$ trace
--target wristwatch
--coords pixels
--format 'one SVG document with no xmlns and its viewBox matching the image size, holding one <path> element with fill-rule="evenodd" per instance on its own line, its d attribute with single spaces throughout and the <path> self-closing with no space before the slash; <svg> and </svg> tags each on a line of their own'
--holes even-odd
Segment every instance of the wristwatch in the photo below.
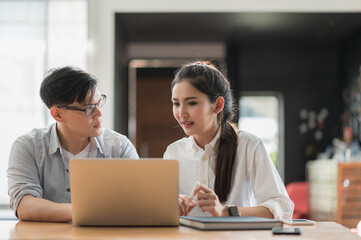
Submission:
<svg viewBox="0 0 361 240">
<path fill-rule="evenodd" d="M 234 205 L 228 205 L 227 208 L 228 206 L 228 211 L 230 216 L 240 216 L 239 214 L 238 207 Z"/>
</svg>

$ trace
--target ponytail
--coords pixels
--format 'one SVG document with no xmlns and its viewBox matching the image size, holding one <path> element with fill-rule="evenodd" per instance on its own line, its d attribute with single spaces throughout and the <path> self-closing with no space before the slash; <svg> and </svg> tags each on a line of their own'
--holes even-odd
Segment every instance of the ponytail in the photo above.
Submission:
<svg viewBox="0 0 361 240">
<path fill-rule="evenodd" d="M 214 186 L 214 190 L 218 197 L 221 202 L 225 202 L 228 198 L 228 196 L 231 190 L 231 183 L 233 170 L 236 154 L 238 142 L 238 138 L 236 130 L 233 127 L 231 123 L 227 120 L 223 120 L 221 123 L 221 133 L 218 146 L 217 163 L 216 161 L 215 177 L 216 175 Z"/>
</svg>

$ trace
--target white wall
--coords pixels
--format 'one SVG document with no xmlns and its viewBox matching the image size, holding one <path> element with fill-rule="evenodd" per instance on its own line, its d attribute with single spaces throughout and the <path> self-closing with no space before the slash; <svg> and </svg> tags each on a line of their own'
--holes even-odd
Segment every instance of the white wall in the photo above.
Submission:
<svg viewBox="0 0 361 240">
<path fill-rule="evenodd" d="M 99 89 L 109 96 L 109 100 L 104 108 L 104 126 L 114 128 L 114 49 L 115 15 L 116 12 L 361 12 L 361 0 L 224 0 L 220 1 L 210 0 L 132 0 L 89 0 L 89 11 L 88 15 L 89 19 L 89 45 L 88 70 L 93 74 L 99 78 Z"/>
</svg>

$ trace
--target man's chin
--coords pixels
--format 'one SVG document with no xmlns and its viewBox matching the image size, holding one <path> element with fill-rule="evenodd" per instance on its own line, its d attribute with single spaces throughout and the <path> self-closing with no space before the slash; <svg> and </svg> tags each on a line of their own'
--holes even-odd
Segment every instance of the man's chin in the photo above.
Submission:
<svg viewBox="0 0 361 240">
<path fill-rule="evenodd" d="M 101 127 L 99 128 L 94 129 L 94 130 L 91 135 L 90 137 L 96 137 L 100 136 L 103 132 L 103 128 Z"/>
</svg>

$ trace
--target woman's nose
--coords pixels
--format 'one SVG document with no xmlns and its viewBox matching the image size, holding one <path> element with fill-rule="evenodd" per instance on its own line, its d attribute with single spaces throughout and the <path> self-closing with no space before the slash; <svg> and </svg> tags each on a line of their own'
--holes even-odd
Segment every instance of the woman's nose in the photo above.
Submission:
<svg viewBox="0 0 361 240">
<path fill-rule="evenodd" d="M 181 106 L 179 110 L 179 116 L 182 117 L 186 116 L 187 114 L 187 109 L 185 107 Z"/>
</svg>

